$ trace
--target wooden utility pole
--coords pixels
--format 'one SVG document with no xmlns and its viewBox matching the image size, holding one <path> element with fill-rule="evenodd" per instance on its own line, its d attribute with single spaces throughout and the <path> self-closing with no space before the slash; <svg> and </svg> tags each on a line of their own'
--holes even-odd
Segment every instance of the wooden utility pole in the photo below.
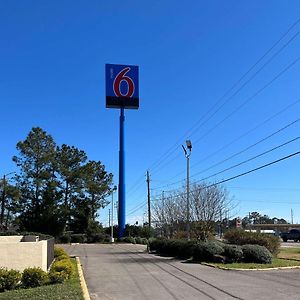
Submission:
<svg viewBox="0 0 300 300">
<path fill-rule="evenodd" d="M 146 179 L 147 183 L 148 197 L 148 224 L 150 230 L 151 227 L 151 210 L 150 195 L 150 178 L 149 171 L 147 171 L 147 181 Z"/>
</svg>

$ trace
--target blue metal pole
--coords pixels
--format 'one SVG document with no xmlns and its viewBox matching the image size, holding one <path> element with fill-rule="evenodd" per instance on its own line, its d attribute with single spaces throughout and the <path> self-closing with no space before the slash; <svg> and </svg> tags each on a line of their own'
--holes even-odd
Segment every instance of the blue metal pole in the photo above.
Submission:
<svg viewBox="0 0 300 300">
<path fill-rule="evenodd" d="M 120 139 L 119 160 L 119 190 L 118 188 L 119 196 L 119 209 L 118 230 L 118 237 L 120 238 L 124 236 L 125 234 L 125 180 L 125 161 L 124 140 L 124 122 L 125 124 L 124 108 L 122 107 L 120 111 Z"/>
</svg>

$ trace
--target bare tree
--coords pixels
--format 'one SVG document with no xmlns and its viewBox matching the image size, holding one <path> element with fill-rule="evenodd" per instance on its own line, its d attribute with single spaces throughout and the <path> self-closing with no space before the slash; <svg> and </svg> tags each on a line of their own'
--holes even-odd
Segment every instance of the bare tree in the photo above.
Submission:
<svg viewBox="0 0 300 300">
<path fill-rule="evenodd" d="M 234 204 L 225 187 L 206 183 L 193 183 L 190 188 L 190 209 L 191 235 L 198 238 L 198 239 L 205 240 L 213 233 L 216 222 L 222 218 L 222 215 L 234 208 Z M 155 220 L 161 230 L 161 234 L 168 237 L 172 237 L 176 232 L 185 230 L 187 218 L 186 193 L 181 191 L 186 188 L 184 186 L 182 189 L 171 193 L 166 197 L 162 196 L 158 198 L 154 201 L 153 210 Z"/>
</svg>

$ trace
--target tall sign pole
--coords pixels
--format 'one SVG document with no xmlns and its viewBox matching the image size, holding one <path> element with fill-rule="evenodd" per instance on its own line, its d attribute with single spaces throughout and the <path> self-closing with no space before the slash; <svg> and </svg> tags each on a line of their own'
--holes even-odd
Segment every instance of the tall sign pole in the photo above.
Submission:
<svg viewBox="0 0 300 300">
<path fill-rule="evenodd" d="M 119 168 L 119 178 L 118 221 L 118 238 L 125 236 L 126 212 L 126 201 L 125 178 L 125 132 L 124 128 L 125 118 L 124 109 L 139 109 L 139 88 L 138 81 L 139 71 L 138 66 L 106 64 L 105 70 L 106 82 L 106 108 L 120 108 L 120 131 Z"/>
<path fill-rule="evenodd" d="M 120 110 L 120 134 L 119 139 L 120 137 L 119 162 L 119 214 L 118 221 L 119 229 L 118 233 L 119 237 L 123 237 L 125 233 L 126 218 L 125 211 L 125 200 L 126 202 L 125 195 L 125 161 L 124 140 L 124 126 L 125 120 L 124 109 L 123 106 Z"/>
</svg>

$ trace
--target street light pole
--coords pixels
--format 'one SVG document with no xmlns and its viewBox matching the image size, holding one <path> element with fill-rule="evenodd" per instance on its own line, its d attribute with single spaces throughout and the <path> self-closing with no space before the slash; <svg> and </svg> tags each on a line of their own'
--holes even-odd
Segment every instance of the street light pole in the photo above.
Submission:
<svg viewBox="0 0 300 300">
<path fill-rule="evenodd" d="M 113 222 L 114 216 L 114 193 L 117 189 L 117 188 L 115 185 L 112 191 L 112 201 L 111 216 L 111 243 L 115 242 L 114 241 L 113 232 L 113 226 L 114 226 Z"/>
<path fill-rule="evenodd" d="M 190 199 L 189 201 L 190 193 L 190 185 L 189 180 L 190 174 L 189 176 L 190 162 L 190 157 L 192 148 L 192 144 L 190 140 L 186 140 L 186 145 L 187 149 L 182 145 L 182 147 L 184 151 L 185 156 L 187 160 L 187 177 L 186 182 L 187 200 L 187 223 L 186 228 L 187 230 L 188 240 L 190 240 Z M 188 151 L 186 150 L 188 149 Z"/>
</svg>

